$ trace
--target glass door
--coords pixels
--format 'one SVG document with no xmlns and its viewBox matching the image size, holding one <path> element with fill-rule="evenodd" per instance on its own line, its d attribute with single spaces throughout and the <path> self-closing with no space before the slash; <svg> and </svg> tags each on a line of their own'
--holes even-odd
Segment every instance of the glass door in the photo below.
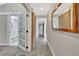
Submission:
<svg viewBox="0 0 79 59">
<path fill-rule="evenodd" d="M 26 51 L 26 24 L 25 15 L 20 15 L 19 17 L 18 28 L 18 33 L 19 36 L 18 39 L 19 37 L 18 41 L 19 39 L 18 43 L 20 48 Z"/>
<path fill-rule="evenodd" d="M 10 19 L 9 18 L 10 24 L 10 35 L 9 44 L 12 46 L 18 46 L 18 19 L 19 19 L 18 15 L 9 15 Z"/>
</svg>

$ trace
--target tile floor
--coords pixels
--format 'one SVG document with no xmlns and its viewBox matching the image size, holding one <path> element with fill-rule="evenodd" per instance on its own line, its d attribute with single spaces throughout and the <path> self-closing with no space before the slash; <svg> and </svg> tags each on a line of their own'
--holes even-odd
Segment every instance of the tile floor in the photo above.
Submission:
<svg viewBox="0 0 79 59">
<path fill-rule="evenodd" d="M 26 53 L 22 50 L 19 48 L 15 46 L 0 46 L 0 56 L 15 56 L 26 55 Z"/>
<path fill-rule="evenodd" d="M 46 42 L 47 41 L 43 39 L 45 38 L 40 37 L 42 38 L 37 38 L 35 44 L 35 46 L 33 50 L 33 54 L 31 55 L 38 56 L 52 56 L 52 54 Z"/>
<path fill-rule="evenodd" d="M 52 54 L 44 39 L 43 38 L 40 38 L 36 39 L 36 40 L 34 49 L 30 52 L 26 51 L 26 52 L 19 48 L 20 47 L 8 46 L 0 46 L 0 56 L 52 56 Z"/>
</svg>

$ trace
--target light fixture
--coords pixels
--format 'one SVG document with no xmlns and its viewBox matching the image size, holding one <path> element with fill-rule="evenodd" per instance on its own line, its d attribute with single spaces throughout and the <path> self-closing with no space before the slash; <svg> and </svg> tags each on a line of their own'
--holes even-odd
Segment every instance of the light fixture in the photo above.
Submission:
<svg viewBox="0 0 79 59">
<path fill-rule="evenodd" d="M 44 10 L 44 8 L 41 8 L 41 10 Z"/>
</svg>

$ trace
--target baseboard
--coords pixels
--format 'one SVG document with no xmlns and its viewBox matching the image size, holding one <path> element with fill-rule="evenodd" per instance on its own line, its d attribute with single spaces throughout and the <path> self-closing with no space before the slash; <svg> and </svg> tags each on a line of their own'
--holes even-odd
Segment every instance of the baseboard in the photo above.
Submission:
<svg viewBox="0 0 79 59">
<path fill-rule="evenodd" d="M 47 40 L 47 43 L 51 51 L 53 56 L 55 56 L 55 54 L 51 46 Z"/>
</svg>

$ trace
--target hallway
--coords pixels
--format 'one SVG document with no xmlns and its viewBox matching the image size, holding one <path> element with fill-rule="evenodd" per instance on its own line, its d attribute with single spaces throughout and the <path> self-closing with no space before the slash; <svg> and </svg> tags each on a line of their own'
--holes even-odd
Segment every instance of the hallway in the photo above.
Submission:
<svg viewBox="0 0 79 59">
<path fill-rule="evenodd" d="M 20 3 L 19 4 L 17 3 L 13 4 L 5 4 L 1 6 L 0 7 L 0 21 L 1 27 L 0 25 L 1 30 L 0 31 L 1 31 L 0 36 L 0 45 L 1 43 L 0 50 L 0 56 L 52 56 L 52 54 L 48 46 L 47 45 L 46 41 L 44 41 L 44 38 L 40 38 L 42 37 L 36 39 L 35 36 L 38 34 L 35 34 L 37 30 L 36 28 L 36 24 L 34 23 L 38 23 L 37 20 L 37 18 L 40 18 L 37 16 L 44 16 L 44 15 L 46 16 L 47 14 L 47 12 L 49 8 L 51 5 L 50 3 L 45 4 L 41 3 L 43 4 L 35 4 L 29 3 L 30 4 L 30 8 L 28 5 L 29 4 L 23 3 L 24 4 Z M 32 39 L 36 40 L 34 41 L 35 43 L 35 48 L 33 49 L 31 49 L 32 41 L 31 43 Z M 45 6 L 46 4 L 47 6 L 47 8 L 45 8 L 45 11 L 41 10 L 41 8 Z M 46 17 L 42 18 L 44 19 L 42 19 L 44 24 L 45 24 Z M 40 5 L 40 10 L 38 7 Z M 37 12 L 34 12 L 35 9 Z M 32 25 L 31 27 L 30 24 L 32 24 Z M 44 33 L 46 31 L 45 29 Z M 27 51 L 30 50 L 30 52 Z M 44 26 L 46 29 L 45 25 Z M 32 38 L 31 36 L 32 33 Z M 25 48 L 28 47 L 27 49 Z M 39 21 L 41 21 L 40 19 Z M 6 36 L 5 34 L 6 32 Z M 25 51 L 26 49 L 26 53 Z M 38 6 L 35 6 L 36 5 Z M 16 6 L 18 7 L 15 7 Z M 34 7 L 36 8 L 33 8 Z M 37 8 L 37 11 L 36 9 Z M 43 15 L 42 14 L 43 12 Z M 32 20 L 32 23 L 31 22 Z M 6 30 L 3 30 L 4 29 Z"/>
<path fill-rule="evenodd" d="M 0 56 L 73 56 L 71 55 L 75 56 L 79 55 L 79 16 L 78 18 L 79 14 L 79 2 L 78 4 L 76 3 L 13 3 L 15 4 L 10 3 L 6 3 L 6 4 L 0 6 Z"/>
</svg>

